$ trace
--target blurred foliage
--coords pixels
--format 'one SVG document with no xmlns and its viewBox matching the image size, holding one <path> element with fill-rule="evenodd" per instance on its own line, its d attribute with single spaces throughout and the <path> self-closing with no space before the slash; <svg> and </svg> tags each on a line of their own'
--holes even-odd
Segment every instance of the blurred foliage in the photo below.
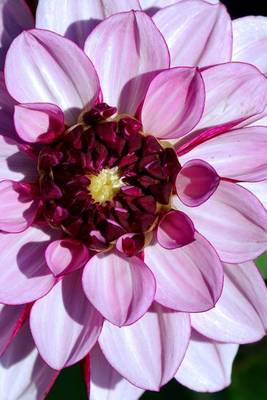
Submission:
<svg viewBox="0 0 267 400">
<path fill-rule="evenodd" d="M 258 258 L 256 261 L 256 263 L 262 274 L 265 279 L 267 279 L 267 252 L 265 253 L 259 257 Z"/>
</svg>

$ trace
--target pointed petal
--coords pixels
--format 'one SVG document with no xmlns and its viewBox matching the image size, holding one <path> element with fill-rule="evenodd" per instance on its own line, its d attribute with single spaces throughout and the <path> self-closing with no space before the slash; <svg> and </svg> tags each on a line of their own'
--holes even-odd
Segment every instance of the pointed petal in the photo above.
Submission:
<svg viewBox="0 0 267 400">
<path fill-rule="evenodd" d="M 24 141 L 32 143 L 38 142 L 47 143 L 54 140 L 64 129 L 64 113 L 55 105 L 47 103 L 31 103 L 29 104 L 20 104 L 15 106 L 14 120 L 17 133 Z"/>
<path fill-rule="evenodd" d="M 16 134 L 13 120 L 14 106 L 16 104 L 15 100 L 11 97 L 7 91 L 5 83 L 4 76 L 3 72 L 0 72 L 0 107 L 1 129 L 1 134 L 10 137 L 14 139 L 16 139 L 17 135 Z"/>
<path fill-rule="evenodd" d="M 214 392 L 222 390 L 231 383 L 231 374 L 233 361 L 238 349 L 238 344 L 233 344 L 219 343 L 214 341 L 210 341 L 206 338 L 196 333 L 194 333 L 191 338 L 185 357 L 175 376 L 175 377 L 180 383 L 193 390 L 200 392 Z"/>
<path fill-rule="evenodd" d="M 24 321 L 27 309 L 27 306 L 8 306 L 1 304 L 0 307 L 0 329 L 1 333 L 0 340 L 0 356 L 2 355 L 19 330 Z"/>
<path fill-rule="evenodd" d="M 250 117 L 262 112 L 266 106 L 267 100 L 267 80 L 264 75 L 260 73 L 258 69 L 252 65 L 238 62 L 213 66 L 202 71 L 206 92 L 206 100 L 204 112 L 202 118 L 194 130 L 204 129 L 213 126 L 226 125 L 233 121 L 237 125 Z"/>
<path fill-rule="evenodd" d="M 186 205 L 192 207 L 198 206 L 203 203 L 214 193 L 218 186 L 220 181 L 219 177 L 213 167 L 207 163 L 197 159 L 192 159 L 185 163 L 182 168 L 179 172 L 177 176 L 176 183 L 176 192 L 181 201 Z"/>
<path fill-rule="evenodd" d="M 2 357 L 0 359 L 0 398 L 7 400 L 15 400 L 13 399 L 26 400 L 32 399 L 41 400 L 45 398 L 58 375 L 58 371 L 51 369 L 40 357 L 32 339 L 29 328 L 28 323 L 25 323 L 23 327 L 18 334 Z"/>
<path fill-rule="evenodd" d="M 196 158 L 204 160 L 214 168 L 221 177 L 225 177 L 237 180 L 254 181 L 259 181 L 267 178 L 266 151 L 267 153 L 267 127 L 259 127 L 245 127 L 241 129 L 233 130 L 224 134 L 215 137 L 196 146 L 190 151 L 178 159 L 182 164 Z"/>
<path fill-rule="evenodd" d="M 51 291 L 43 298 L 35 302 L 31 311 L 30 320 L 30 324 L 33 337 L 39 351 L 44 360 L 53 368 L 58 370 L 75 363 L 79 361 L 88 353 L 95 343 L 100 333 L 102 325 L 102 318 L 98 312 L 94 309 L 85 296 L 81 284 L 81 275 L 80 271 L 76 271 L 57 283 Z"/>
<path fill-rule="evenodd" d="M 72 272 L 82 267 L 88 261 L 89 257 L 89 250 L 83 243 L 73 239 L 64 239 L 62 240 L 57 240 L 50 243 L 46 250 L 45 255 L 47 264 L 51 271 L 55 276 Z"/>
<path fill-rule="evenodd" d="M 97 343 L 90 353 L 90 366 L 91 376 L 90 387 L 90 391 L 89 395 L 91 400 L 116 400 L 121 399 L 134 400 L 138 400 L 144 391 L 130 383 L 117 372 L 108 362 L 104 356 Z"/>
<path fill-rule="evenodd" d="M 187 245 L 195 240 L 194 233 L 195 235 L 195 230 L 191 220 L 187 216 L 187 215 L 176 210 L 171 210 L 163 216 L 160 221 L 157 230 L 157 240 L 161 246 L 167 249 L 173 249 L 181 247 Z"/>
<path fill-rule="evenodd" d="M 179 313 L 164 309 L 157 304 L 155 311 L 146 313 L 145 316 L 134 324 L 126 327 L 118 328 L 106 321 L 99 339 L 100 346 L 104 354 L 108 361 L 119 373 L 133 384 L 139 387 L 150 390 L 159 390 L 160 386 L 168 382 L 174 375 L 182 360 L 187 347 L 190 334 L 190 326 L 188 314 Z"/>
<path fill-rule="evenodd" d="M 1 0 L 0 5 L 0 57 L 0 70 L 3 70 L 5 59 L 6 53 L 11 43 L 15 38 L 18 35 L 24 30 L 34 28 L 34 20 L 30 10 L 28 6 L 24 0 L 18 0 L 14 1 L 6 0 Z"/>
<path fill-rule="evenodd" d="M 234 263 L 243 262 L 254 259 L 266 250 L 267 240 L 267 218 L 266 211 L 258 200 L 250 192 L 236 184 L 228 182 L 221 181 L 217 189 L 211 197 L 204 203 L 198 207 L 187 207 L 179 201 L 177 197 L 173 197 L 173 207 L 185 212 L 192 220 L 197 231 L 204 235 L 208 239 L 224 262 Z"/>
<path fill-rule="evenodd" d="M 221 293 L 223 282 L 223 268 L 219 259 L 216 253 L 210 244 L 199 234 L 195 233 L 195 241 L 188 245 L 177 249 L 169 250 L 164 249 L 156 242 L 152 245 L 145 247 L 144 258 L 146 263 L 152 271 L 156 279 L 157 288 L 155 298 L 155 300 L 165 306 L 179 311 L 190 312 L 199 312 L 210 309 L 217 301 Z"/>
<path fill-rule="evenodd" d="M 175 68 L 161 72 L 155 77 L 148 88 L 142 109 L 142 121 L 145 132 L 163 139 L 174 138 L 178 138 L 184 135 L 193 129 L 195 125 L 199 122 L 203 112 L 205 100 L 205 91 L 203 81 L 201 75 L 197 69 L 193 68 Z"/>
<path fill-rule="evenodd" d="M 18 143 L 9 138 L 0 135 L 0 180 L 8 179 L 17 181 L 21 180 L 34 181 L 37 173 L 37 162 L 28 155 Z"/>
<path fill-rule="evenodd" d="M 248 16 L 233 20 L 233 61 L 241 61 L 245 62 L 250 63 L 257 66 L 264 74 L 267 74 L 267 63 L 265 55 L 267 50 L 267 18 L 262 16 Z"/>
<path fill-rule="evenodd" d="M 36 228 L 31 227 L 19 234 L 12 234 L 0 233 L 0 252 L 1 256 L 0 273 L 0 302 L 7 304 L 22 304 L 30 302 L 45 295 L 54 285 L 55 279 L 46 265 L 44 254 L 50 239 L 51 235 Z"/>
<path fill-rule="evenodd" d="M 253 262 L 249 262 L 241 265 L 225 265 L 225 280 L 222 295 L 213 309 L 204 313 L 191 315 L 191 320 L 195 329 L 204 335 L 212 339 L 225 342 L 236 343 L 250 343 L 261 339 L 265 334 L 267 326 L 267 290 L 265 284 Z"/>
<path fill-rule="evenodd" d="M 99 24 L 89 36 L 85 44 L 85 52 L 93 62 L 100 79 L 103 96 L 106 102 L 112 106 L 117 106 L 119 112 L 126 112 L 130 114 L 134 114 L 144 97 L 148 86 L 155 74 L 150 74 L 149 72 L 169 67 L 169 54 L 166 44 L 158 30 L 148 16 L 141 11 L 132 12 L 120 13 L 112 16 Z"/>
<path fill-rule="evenodd" d="M 140 318 L 147 310 L 154 299 L 155 291 L 155 281 L 151 272 L 143 262 L 137 257 L 125 257 L 116 253 L 111 252 L 109 253 L 97 254 L 88 261 L 83 274 L 83 285 L 86 295 L 90 301 L 99 311 L 104 317 L 114 324 L 119 326 L 131 324 Z"/>
<path fill-rule="evenodd" d="M 33 195 L 31 193 L 31 186 L 24 183 L 20 183 L 12 181 L 4 180 L 0 182 L 0 228 L 2 231 L 14 233 L 22 232 L 26 229 L 32 224 L 37 212 L 39 203 L 38 199 L 34 199 Z"/>
<path fill-rule="evenodd" d="M 115 13 L 119 12 L 141 9 L 138 0 L 96 0 L 92 1 L 84 0 L 78 0 L 74 2 L 71 0 L 65 0 L 63 3 L 62 0 L 39 0 L 36 15 L 36 27 L 38 28 L 50 30 L 60 34 L 74 41 L 82 48 L 87 37 L 94 27 L 103 19 Z"/>
<path fill-rule="evenodd" d="M 34 29 L 36 30 L 25 31 L 15 39 L 10 47 L 6 60 L 5 69 L 6 84 L 9 92 L 15 99 L 21 103 L 40 102 L 52 103 L 58 106 L 64 111 L 67 124 L 75 123 L 80 111 L 86 106 L 93 106 L 99 94 L 99 83 L 97 75 L 92 64 L 82 51 L 72 42 L 52 32 Z M 18 65 L 17 61 L 18 53 L 23 59 L 23 63 Z M 16 82 L 20 82 L 19 86 Z"/>
<path fill-rule="evenodd" d="M 265 181 L 255 182 L 245 182 L 239 183 L 240 185 L 252 193 L 258 198 L 265 208 L 266 210 L 267 208 L 267 180 L 263 180 Z"/>
<path fill-rule="evenodd" d="M 173 6 L 165 7 L 156 13 L 153 19 L 156 25 L 162 33 L 168 45 L 171 56 L 171 66 L 185 65 L 190 66 L 204 66 L 214 64 L 223 63 L 231 60 L 232 42 L 232 30 L 231 19 L 224 6 L 220 3 L 213 5 L 203 1 L 193 0 L 176 2 Z"/>
</svg>

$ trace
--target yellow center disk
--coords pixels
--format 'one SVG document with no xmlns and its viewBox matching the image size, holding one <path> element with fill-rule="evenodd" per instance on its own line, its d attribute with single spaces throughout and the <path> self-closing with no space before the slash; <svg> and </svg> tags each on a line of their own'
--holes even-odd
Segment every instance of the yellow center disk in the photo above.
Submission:
<svg viewBox="0 0 267 400">
<path fill-rule="evenodd" d="M 94 201 L 98 203 L 104 203 L 113 199 L 123 185 L 123 183 L 119 171 L 118 166 L 110 169 L 108 168 L 103 169 L 98 175 L 94 175 L 90 176 L 90 183 L 88 189 Z"/>
</svg>

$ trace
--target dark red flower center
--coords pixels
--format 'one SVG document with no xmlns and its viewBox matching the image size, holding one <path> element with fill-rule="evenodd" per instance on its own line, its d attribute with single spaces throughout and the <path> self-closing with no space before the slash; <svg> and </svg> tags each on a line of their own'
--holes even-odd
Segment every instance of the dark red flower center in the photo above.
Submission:
<svg viewBox="0 0 267 400">
<path fill-rule="evenodd" d="M 43 204 L 43 215 L 51 227 L 61 228 L 66 234 L 81 240 L 93 249 L 99 250 L 108 246 L 121 236 L 127 233 L 144 234 L 153 228 L 163 207 L 168 206 L 177 174 L 180 168 L 175 151 L 170 147 L 162 147 L 158 141 L 152 136 L 146 136 L 142 134 L 142 124 L 133 117 L 119 115 L 113 119 L 109 118 L 116 113 L 116 109 L 102 103 L 90 111 L 83 114 L 79 123 L 68 129 L 52 143 L 40 150 L 38 164 L 40 188 Z"/>
</svg>

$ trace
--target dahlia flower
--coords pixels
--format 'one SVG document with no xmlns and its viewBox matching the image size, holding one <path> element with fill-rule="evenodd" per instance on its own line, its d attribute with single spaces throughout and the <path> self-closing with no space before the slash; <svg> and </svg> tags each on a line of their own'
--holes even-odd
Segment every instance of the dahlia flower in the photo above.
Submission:
<svg viewBox="0 0 267 400">
<path fill-rule="evenodd" d="M 230 383 L 231 367 L 239 344 L 254 342 L 264 337 L 267 324 L 267 294 L 264 282 L 252 261 L 267 249 L 267 222 L 265 193 L 267 132 L 264 122 L 267 100 L 266 61 L 261 50 L 267 39 L 266 19 L 250 17 L 232 22 L 224 6 L 216 1 L 187 0 L 177 1 L 136 1 L 39 0 L 35 24 L 24 1 L 1 0 L 2 72 L 1 77 L 0 198 L 1 260 L 0 269 L 1 336 L 0 399 L 43 399 L 62 368 L 83 360 L 85 378 L 91 399 L 138 399 L 145 389 L 156 390 L 174 377 L 189 388 L 200 391 L 218 391 Z M 260 22 L 255 35 L 250 34 Z"/>
</svg>

